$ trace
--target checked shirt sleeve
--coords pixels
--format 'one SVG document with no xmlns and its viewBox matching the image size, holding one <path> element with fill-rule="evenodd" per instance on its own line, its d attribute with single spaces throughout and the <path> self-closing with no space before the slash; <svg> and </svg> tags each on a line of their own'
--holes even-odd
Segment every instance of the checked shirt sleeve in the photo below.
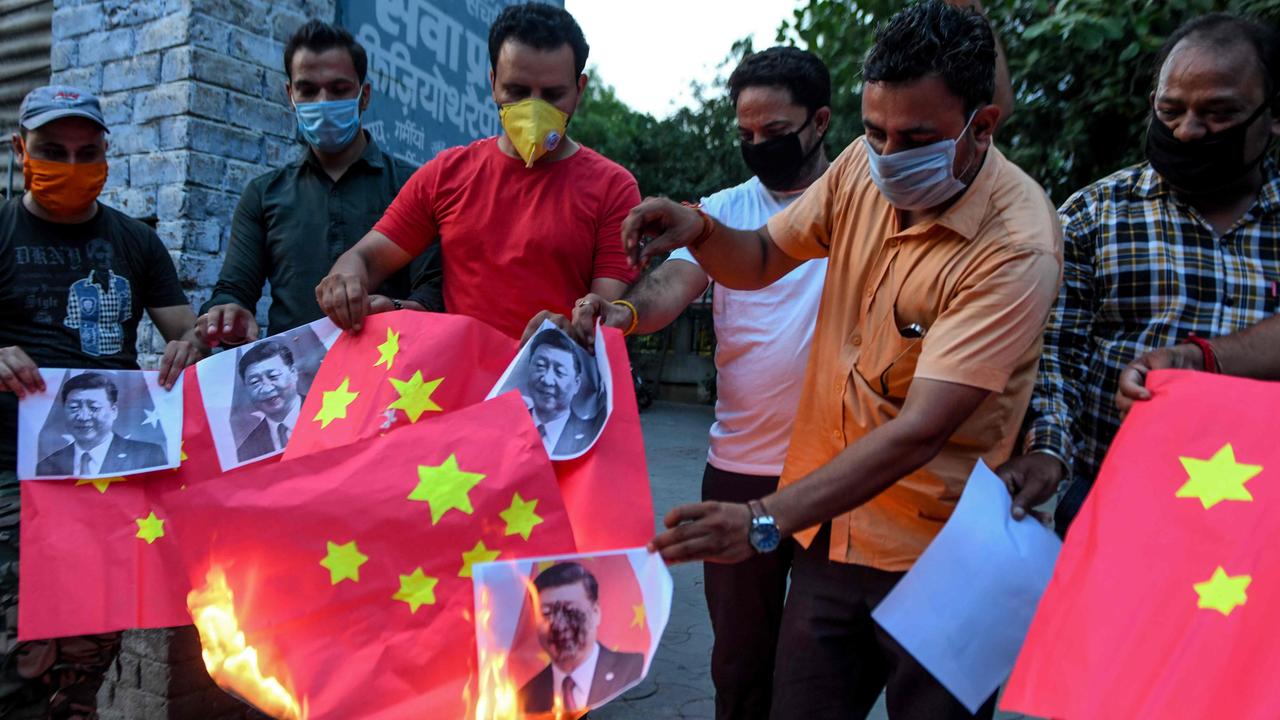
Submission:
<svg viewBox="0 0 1280 720">
<path fill-rule="evenodd" d="M 79 302 L 77 300 L 74 287 L 68 291 L 68 297 L 66 305 L 66 315 L 64 319 L 64 326 L 71 329 L 79 329 L 81 326 L 81 314 Z"/>
<path fill-rule="evenodd" d="M 1045 332 L 1042 355 L 1030 409 L 1032 418 L 1026 440 L 1025 452 L 1042 452 L 1055 456 L 1070 469 L 1074 450 L 1072 431 L 1074 416 L 1083 406 L 1083 387 L 1088 369 L 1088 350 L 1095 310 L 1093 291 L 1095 246 L 1100 229 L 1094 217 L 1094 196 L 1082 191 L 1069 200 L 1059 211 L 1064 233 L 1064 253 L 1063 280 Z"/>
</svg>

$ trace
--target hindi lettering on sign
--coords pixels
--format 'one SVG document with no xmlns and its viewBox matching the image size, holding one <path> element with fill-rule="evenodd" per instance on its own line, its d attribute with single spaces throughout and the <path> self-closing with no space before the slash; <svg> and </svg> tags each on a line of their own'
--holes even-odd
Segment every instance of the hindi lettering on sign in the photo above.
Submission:
<svg viewBox="0 0 1280 720">
<path fill-rule="evenodd" d="M 465 31 L 461 24 L 426 0 L 377 0 L 375 10 L 379 28 L 394 37 L 404 39 L 409 48 L 417 48 L 420 40 L 423 47 L 434 53 L 436 62 L 458 71 L 460 51 Z"/>
<path fill-rule="evenodd" d="M 490 25 L 496 17 L 501 8 L 500 5 L 490 0 L 467 0 L 467 10 L 470 15 L 486 25 Z"/>
<path fill-rule="evenodd" d="M 468 87 L 466 91 L 465 105 L 467 122 L 465 130 L 468 133 L 477 137 L 488 137 L 498 133 L 500 126 L 499 117 L 490 103 L 489 98 L 477 96 L 473 87 Z"/>
<path fill-rule="evenodd" d="M 374 99 L 365 117 L 366 126 L 380 145 L 402 159 L 418 163 L 428 160 L 443 149 L 498 134 L 501 129 L 489 82 L 488 28 L 503 8 L 522 0 L 434 0 L 338 0 L 344 25 L 352 30 L 369 55 L 369 80 L 374 90 Z"/>
<path fill-rule="evenodd" d="M 489 63 L 487 38 L 467 31 L 467 78 L 468 82 L 478 87 L 487 88 L 489 84 Z"/>
<path fill-rule="evenodd" d="M 426 145 L 425 140 L 425 133 L 419 125 L 411 120 L 396 121 L 395 136 L 397 140 L 402 141 L 421 149 L 425 149 Z"/>
<path fill-rule="evenodd" d="M 384 49 L 377 29 L 367 24 L 361 28 L 358 36 L 370 56 L 370 80 L 374 89 L 398 103 L 404 116 L 420 110 L 430 119 L 449 125 L 474 138 L 496 134 L 499 125 L 497 115 L 488 98 L 477 93 L 474 85 L 468 84 L 464 94 L 446 78 L 439 65 L 434 66 L 430 73 L 422 71 L 410 63 L 408 47 L 403 42 L 393 41 Z M 416 133 L 403 133 L 397 129 L 395 139 L 408 141 L 420 149 L 425 148 L 425 139 L 418 143 Z"/>
</svg>

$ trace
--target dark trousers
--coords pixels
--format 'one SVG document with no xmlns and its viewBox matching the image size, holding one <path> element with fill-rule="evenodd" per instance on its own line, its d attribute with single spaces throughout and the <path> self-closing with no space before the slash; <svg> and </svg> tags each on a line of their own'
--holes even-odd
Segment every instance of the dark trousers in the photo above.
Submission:
<svg viewBox="0 0 1280 720">
<path fill-rule="evenodd" d="M 16 478 L 12 473 L 0 472 L 0 718 L 7 720 L 84 720 L 97 717 L 97 692 L 120 647 L 121 633 L 17 642 L 17 610 L 19 571 L 19 492 Z"/>
<path fill-rule="evenodd" d="M 705 594 L 714 635 L 711 672 L 716 691 L 716 720 L 766 720 L 771 702 L 775 650 L 781 621 L 793 544 L 785 540 L 783 545 L 773 553 L 759 554 L 738 564 L 704 563 Z M 742 503 L 768 495 L 777 489 L 778 478 L 747 475 L 723 471 L 708 464 L 704 472 L 702 499 Z"/>
<path fill-rule="evenodd" d="M 779 661 L 775 677 L 772 718 L 776 720 L 844 720 L 867 717 L 883 689 L 886 693 L 888 716 L 893 720 L 941 720 L 994 717 L 995 694 L 972 716 L 940 683 L 872 620 L 871 612 L 904 574 L 828 560 L 830 529 L 826 526 L 806 551 L 796 544 L 791 590 L 786 603 L 777 653 Z"/>
</svg>

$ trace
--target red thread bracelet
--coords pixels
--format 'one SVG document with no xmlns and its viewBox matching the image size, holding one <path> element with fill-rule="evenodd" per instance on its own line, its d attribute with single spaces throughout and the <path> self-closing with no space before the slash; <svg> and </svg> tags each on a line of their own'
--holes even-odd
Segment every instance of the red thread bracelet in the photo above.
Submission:
<svg viewBox="0 0 1280 720">
<path fill-rule="evenodd" d="M 687 202 L 682 202 L 681 204 L 696 211 L 702 219 L 703 225 L 702 229 L 696 238 L 689 243 L 688 247 L 692 250 L 697 250 L 713 234 L 715 227 L 714 220 L 706 213 L 701 208 L 700 204 L 695 204 Z"/>
<path fill-rule="evenodd" d="M 1210 373 L 1220 373 L 1220 368 L 1215 350 L 1209 341 L 1194 334 L 1190 334 L 1184 342 L 1184 344 L 1193 344 L 1201 349 L 1203 357 L 1203 370 Z"/>
</svg>

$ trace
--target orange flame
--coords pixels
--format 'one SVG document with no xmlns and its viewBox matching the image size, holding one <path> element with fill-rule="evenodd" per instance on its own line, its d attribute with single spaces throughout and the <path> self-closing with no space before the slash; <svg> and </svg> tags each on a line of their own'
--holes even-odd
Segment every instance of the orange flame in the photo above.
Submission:
<svg viewBox="0 0 1280 720">
<path fill-rule="evenodd" d="M 480 649 L 478 659 L 480 668 L 478 694 L 474 707 L 473 720 L 520 720 L 525 717 L 519 703 L 518 690 L 507 672 L 508 652 L 490 652 Z M 476 629 L 490 640 L 485 646 L 493 646 L 491 626 L 492 610 L 490 605 L 488 588 L 482 588 L 480 603 L 475 619 Z"/>
<path fill-rule="evenodd" d="M 257 649 L 247 644 L 235 613 L 233 594 L 227 584 L 225 574 L 221 568 L 214 566 L 207 573 L 205 587 L 194 589 L 188 595 L 187 604 L 200 637 L 204 662 L 209 673 L 219 687 L 247 701 L 263 712 L 280 720 L 300 720 L 306 715 L 288 689 L 274 676 L 265 676 L 260 667 Z"/>
<path fill-rule="evenodd" d="M 545 720 L 570 720 L 581 717 L 586 711 L 570 713 L 565 710 L 561 696 L 557 693 L 554 697 L 552 710 L 548 713 L 526 715 L 520 705 L 519 692 L 509 672 L 509 652 L 488 652 L 481 648 L 478 659 L 480 669 L 478 695 L 470 720 L 524 720 L 534 717 Z M 481 587 L 480 603 L 475 615 L 476 630 L 487 639 L 480 647 L 497 647 L 491 628 L 492 611 L 488 587 Z M 536 623 L 542 623 L 541 605 L 538 601 L 538 590 L 527 576 L 524 581 Z"/>
</svg>

